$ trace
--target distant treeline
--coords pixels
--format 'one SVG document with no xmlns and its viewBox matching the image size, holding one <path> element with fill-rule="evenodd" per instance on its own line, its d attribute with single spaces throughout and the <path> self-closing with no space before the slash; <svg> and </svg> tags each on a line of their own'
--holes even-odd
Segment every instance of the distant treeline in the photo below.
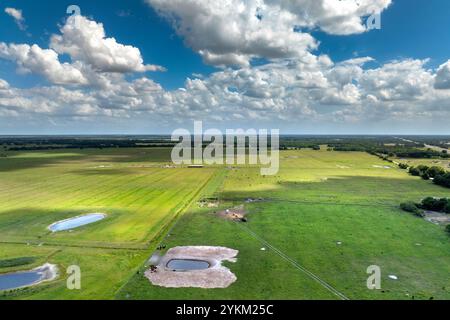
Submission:
<svg viewBox="0 0 450 320">
<path fill-rule="evenodd" d="M 393 144 L 391 145 L 363 144 L 359 145 L 345 144 L 329 144 L 329 147 L 336 151 L 354 151 L 367 152 L 371 154 L 378 155 L 382 154 L 388 157 L 408 158 L 421 159 L 428 159 L 441 158 L 446 159 L 450 158 L 450 154 L 446 151 L 441 152 L 429 149 L 425 150 L 419 148 L 425 148 L 425 145 L 416 145 L 418 144 L 410 145 Z"/>
<path fill-rule="evenodd" d="M 445 141 L 450 141 L 450 137 L 405 137 L 403 140 L 392 136 L 291 136 L 285 135 L 280 137 L 280 150 L 299 149 L 309 148 L 319 150 L 321 145 L 328 146 L 328 150 L 351 152 L 350 151 L 368 152 L 372 154 L 383 155 L 387 157 L 412 158 L 449 158 L 450 154 L 433 150 L 425 149 L 426 144 L 434 145 L 445 144 Z M 3 150 L 18 151 L 47 150 L 72 149 L 82 149 L 95 148 L 99 149 L 108 148 L 140 148 L 163 147 L 173 147 L 177 142 L 171 141 L 170 136 L 160 135 L 153 136 L 96 136 L 92 137 L 82 136 L 49 137 L 45 136 L 27 137 L 0 137 L 0 146 L 3 145 Z M 204 146 L 208 145 L 208 142 L 204 142 Z"/>
<path fill-rule="evenodd" d="M 31 151 L 50 150 L 73 149 L 85 149 L 124 148 L 157 147 L 173 147 L 174 143 L 169 140 L 156 137 L 154 138 L 141 139 L 129 138 L 78 138 L 0 138 L 0 143 L 4 148 L 5 150 L 14 151 Z"/>
</svg>

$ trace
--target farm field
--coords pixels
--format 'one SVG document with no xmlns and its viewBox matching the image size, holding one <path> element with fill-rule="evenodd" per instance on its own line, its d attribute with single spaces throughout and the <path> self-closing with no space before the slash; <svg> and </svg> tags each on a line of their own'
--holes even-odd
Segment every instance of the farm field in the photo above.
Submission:
<svg viewBox="0 0 450 320">
<path fill-rule="evenodd" d="M 411 176 L 405 171 L 366 153 L 303 150 L 281 152 L 281 167 L 278 176 L 263 177 L 257 167 L 208 167 L 200 169 L 170 168 L 170 149 L 106 149 L 98 150 L 29 152 L 13 153 L 0 160 L 0 260 L 34 256 L 34 262 L 28 265 L 0 269 L 0 273 L 32 268 L 47 262 L 57 264 L 62 272 L 56 281 L 2 295 L 4 299 L 340 299 L 450 299 L 450 239 L 443 228 L 401 211 L 398 205 L 404 201 L 418 201 L 426 196 L 449 197 L 450 192 L 427 181 Z M 167 248 L 190 245 L 223 246 L 239 250 L 237 262 L 224 264 L 237 276 L 237 281 L 226 289 L 170 289 L 154 286 L 143 276 L 147 260 L 160 244 Z M 51 223 L 84 213 L 107 212 L 107 219 L 69 232 L 52 233 L 46 229 Z M 75 263 L 83 270 L 82 290 L 70 291 L 65 288 L 65 268 Z M 249 222 L 238 223 L 220 218 L 213 211 L 245 204 Z M 371 265 L 380 265 L 382 272 L 382 290 L 368 290 L 366 268 Z M 220 209 L 200 208 L 196 201 L 207 196 L 220 198 Z M 398 275 L 398 281 L 389 280 L 388 275 Z M 263 201 L 246 203 L 248 199 L 259 199 Z"/>
<path fill-rule="evenodd" d="M 191 201 L 193 197 L 214 174 L 214 168 L 197 171 L 184 168 L 165 168 L 170 154 L 169 150 L 153 149 L 120 150 L 90 151 L 74 153 L 50 152 L 43 153 L 33 152 L 14 154 L 5 159 L 0 159 L 0 242 L 19 242 L 60 243 L 93 246 L 116 247 L 141 247 L 154 237 L 169 220 L 173 218 L 180 209 Z M 87 213 L 105 213 L 108 217 L 100 224 L 93 224 L 80 231 L 53 234 L 47 228 L 51 223 Z"/>
<path fill-rule="evenodd" d="M 23 269 L 28 270 L 48 262 L 59 265 L 60 280 L 13 294 L 12 298 L 79 299 L 110 299 L 114 297 L 114 293 L 148 257 L 154 242 L 184 209 L 198 197 L 215 175 L 216 169 L 197 170 L 167 167 L 170 156 L 170 149 L 110 149 L 102 150 L 28 152 L 9 153 L 7 158 L 0 158 L 0 261 L 25 257 L 35 258 L 35 263 L 21 267 L 0 269 L 0 274 Z M 108 216 L 102 221 L 67 232 L 52 233 L 47 227 L 54 222 L 88 213 L 104 213 Z M 65 271 L 69 265 L 79 265 L 83 274 L 83 291 L 66 290 Z"/>
</svg>

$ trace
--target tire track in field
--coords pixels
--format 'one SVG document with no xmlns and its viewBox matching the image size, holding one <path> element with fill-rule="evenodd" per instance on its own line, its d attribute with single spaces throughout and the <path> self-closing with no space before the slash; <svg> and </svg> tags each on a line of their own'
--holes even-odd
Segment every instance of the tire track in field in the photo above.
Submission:
<svg viewBox="0 0 450 320">
<path fill-rule="evenodd" d="M 278 255 L 292 265 L 297 269 L 318 283 L 327 290 L 332 293 L 338 297 L 342 300 L 350 300 L 349 298 L 329 284 L 324 280 L 307 269 L 291 258 L 285 254 L 280 250 L 273 246 L 250 229 L 239 222 L 235 222 L 236 225 L 266 246 L 274 251 Z"/>
<path fill-rule="evenodd" d="M 85 204 L 91 202 L 91 205 L 95 205 L 95 203 L 103 203 L 107 206 L 110 206 L 120 201 L 121 200 L 126 199 L 133 195 L 137 191 L 145 187 L 145 182 L 148 178 L 152 183 L 155 181 L 158 182 L 165 177 L 159 177 L 157 180 L 150 180 L 149 176 L 160 174 L 162 175 L 163 171 L 156 173 L 152 172 L 148 172 L 144 174 L 131 178 L 125 175 L 125 176 L 118 177 L 113 181 L 115 182 L 100 192 L 95 195 L 96 199 L 92 199 L 92 194 L 91 196 L 87 195 L 77 201 L 76 203 L 81 203 Z M 112 198 L 114 198 L 114 201 L 107 203 L 106 202 Z M 144 184 L 140 185 L 135 184 L 141 182 L 141 179 Z M 120 186 L 120 189 L 110 186 Z M 121 190 L 125 190 L 122 192 Z M 120 194 L 120 196 L 116 195 Z"/>
<path fill-rule="evenodd" d="M 324 205 L 347 206 L 352 206 L 369 207 L 378 206 L 388 208 L 398 208 L 398 205 L 388 204 L 384 202 L 363 203 L 349 202 L 344 202 L 324 201 L 302 200 L 287 199 L 277 198 L 264 198 L 261 202 L 280 202 L 295 203 L 307 205 Z M 244 202 L 249 198 L 222 198 L 222 200 L 231 202 L 236 201 Z"/>
</svg>

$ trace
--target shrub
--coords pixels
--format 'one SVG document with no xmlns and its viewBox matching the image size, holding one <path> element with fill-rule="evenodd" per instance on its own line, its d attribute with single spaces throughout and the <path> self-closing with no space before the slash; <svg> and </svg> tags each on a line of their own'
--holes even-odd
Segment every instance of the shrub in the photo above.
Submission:
<svg viewBox="0 0 450 320">
<path fill-rule="evenodd" d="M 429 177 L 434 178 L 439 175 L 445 175 L 445 170 L 443 168 L 434 166 L 435 167 L 428 168 L 426 172 L 426 173 Z"/>
<path fill-rule="evenodd" d="M 407 203 L 402 203 L 400 206 L 400 208 L 404 211 L 412 213 L 418 216 L 423 216 L 423 212 L 419 209 L 415 203 L 411 202 L 405 202 Z"/>
<path fill-rule="evenodd" d="M 450 205 L 450 200 L 446 198 L 436 199 L 431 197 L 427 197 L 429 198 L 426 198 L 422 201 L 421 208 L 432 211 L 440 212 L 444 212 L 446 208 L 446 207 Z"/>
<path fill-rule="evenodd" d="M 410 174 L 414 176 L 420 176 L 420 172 L 421 173 L 419 169 L 415 167 L 411 167 L 409 170 Z"/>
<path fill-rule="evenodd" d="M 440 175 L 436 176 L 433 182 L 438 185 L 443 186 L 449 188 L 450 188 L 450 173 L 447 172 L 446 174 L 442 175 Z"/>
<path fill-rule="evenodd" d="M 10 259 L 0 260 L 0 268 L 7 268 L 14 267 L 31 264 L 35 262 L 36 258 L 32 257 L 20 257 L 22 258 L 18 258 Z"/>
<path fill-rule="evenodd" d="M 450 235 L 450 225 L 448 225 L 446 226 L 446 230 Z"/>
<path fill-rule="evenodd" d="M 408 169 L 409 166 L 407 164 L 401 163 L 399 164 L 399 168 L 404 170 Z"/>
</svg>

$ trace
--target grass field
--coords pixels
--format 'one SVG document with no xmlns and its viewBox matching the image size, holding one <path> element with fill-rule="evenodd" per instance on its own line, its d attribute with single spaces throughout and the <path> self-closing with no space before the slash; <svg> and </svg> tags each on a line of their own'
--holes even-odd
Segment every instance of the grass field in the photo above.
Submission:
<svg viewBox="0 0 450 320">
<path fill-rule="evenodd" d="M 39 152 L 13 153 L 7 158 L 0 159 L 0 260 L 32 256 L 38 258 L 32 268 L 48 260 L 59 265 L 63 274 L 69 265 L 79 265 L 83 273 L 84 289 L 78 292 L 71 292 L 65 289 L 64 273 L 56 283 L 44 285 L 50 289 L 40 288 L 26 291 L 19 297 L 64 299 L 69 298 L 113 298 L 115 292 L 145 260 L 159 235 L 197 198 L 213 179 L 216 169 L 195 170 L 184 168 L 166 168 L 170 153 L 170 149 L 119 149 L 115 150 L 91 150 L 75 152 Z M 52 233 L 46 228 L 54 222 L 83 214 L 99 212 L 108 214 L 106 220 L 68 232 Z M 50 252 L 57 252 L 48 258 Z"/>
<path fill-rule="evenodd" d="M 169 220 L 174 217 L 178 210 L 191 201 L 193 197 L 213 175 L 215 169 L 207 169 L 198 171 L 181 168 L 164 168 L 163 160 L 168 160 L 167 150 L 152 149 L 148 150 L 111 150 L 98 152 L 62 153 L 57 152 L 16 154 L 6 159 L 0 159 L 0 242 L 40 242 L 112 247 L 131 247 L 145 243 L 153 238 Z M 107 219 L 100 224 L 94 224 L 80 231 L 53 234 L 46 229 L 51 223 L 81 214 L 99 212 L 108 214 Z"/>
<path fill-rule="evenodd" d="M 450 240 L 442 228 L 398 210 L 399 202 L 410 200 L 418 200 L 427 195 L 438 196 L 449 196 L 448 190 L 410 176 L 404 171 L 395 168 L 385 169 L 386 163 L 375 157 L 362 153 L 343 153 L 320 151 L 291 151 L 282 153 L 282 164 L 280 174 L 275 177 L 262 177 L 255 168 L 238 168 L 228 171 L 223 186 L 218 193 L 230 206 L 242 203 L 247 198 L 265 198 L 265 202 L 246 204 L 250 221 L 244 226 L 220 219 L 204 209 L 196 210 L 184 216 L 173 231 L 173 235 L 164 242 L 168 248 L 179 245 L 222 245 L 239 250 L 238 263 L 228 265 L 239 279 L 235 284 L 223 290 L 179 289 L 166 289 L 151 286 L 142 275 L 136 275 L 120 292 L 117 298 L 146 299 L 177 298 L 182 299 L 335 299 L 339 298 L 286 259 L 290 258 L 350 299 L 450 299 L 450 255 Z M 371 291 L 366 288 L 366 268 L 371 265 L 379 265 L 382 270 L 382 291 Z M 269 244 L 281 252 L 282 257 L 273 250 L 260 251 Z M 388 280 L 388 275 L 398 275 L 399 281 Z"/>
<path fill-rule="evenodd" d="M 0 260 L 24 257 L 36 258 L 32 265 L 0 269 L 0 273 L 23 269 L 49 262 L 57 264 L 63 272 L 58 281 L 4 295 L 8 299 L 221 299 L 338 299 L 336 292 L 351 299 L 450 299 L 450 238 L 442 228 L 398 210 L 399 204 L 404 201 L 417 201 L 426 196 L 450 196 L 448 190 L 414 177 L 386 162 L 364 153 L 348 153 L 306 150 L 281 152 L 281 168 L 278 176 L 262 177 L 257 167 L 213 167 L 200 169 L 168 168 L 170 149 L 107 149 L 101 150 L 34 152 L 15 153 L 0 159 Z M 238 262 L 225 264 L 237 275 L 238 281 L 226 289 L 168 289 L 152 286 L 143 275 L 144 263 L 160 242 L 169 248 L 179 245 L 220 245 L 239 250 Z M 208 209 L 197 207 L 196 200 L 206 196 L 219 196 L 223 209 L 240 204 L 249 198 L 264 198 L 263 202 L 246 204 L 250 222 L 241 224 L 220 219 Z M 70 232 L 52 234 L 45 228 L 53 222 L 84 213 L 103 212 L 109 214 L 106 220 Z M 83 274 L 81 291 L 68 291 L 65 286 L 65 268 L 73 264 L 80 265 Z M 376 264 L 382 268 L 382 291 L 373 291 L 366 288 L 366 267 Z M 387 279 L 390 274 L 399 276 L 398 282 Z M 323 283 L 329 284 L 335 291 L 327 289 Z"/>
</svg>

